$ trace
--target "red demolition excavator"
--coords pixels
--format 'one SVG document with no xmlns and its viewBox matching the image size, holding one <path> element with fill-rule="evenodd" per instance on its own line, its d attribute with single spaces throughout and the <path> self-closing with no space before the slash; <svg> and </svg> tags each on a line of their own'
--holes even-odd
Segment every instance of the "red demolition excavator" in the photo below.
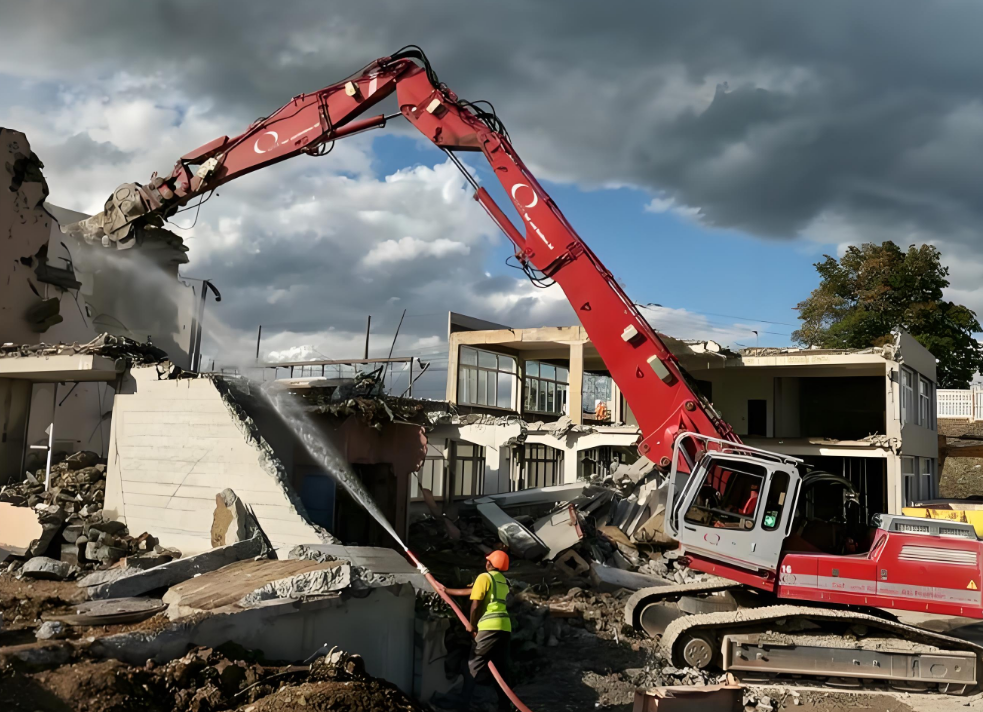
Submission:
<svg viewBox="0 0 983 712">
<path fill-rule="evenodd" d="M 959 694 L 978 687 L 983 649 L 973 643 L 899 622 L 891 610 L 983 618 L 981 544 L 971 524 L 887 515 L 861 522 L 849 481 L 813 470 L 797 459 L 745 446 L 702 395 L 608 270 L 580 238 L 518 156 L 501 121 L 488 103 L 464 101 L 441 83 L 421 49 L 412 46 L 371 63 L 347 79 L 310 94 L 299 95 L 237 136 L 222 136 L 182 156 L 168 176 L 154 176 L 148 184 L 129 183 L 116 188 L 101 213 L 68 228 L 88 242 L 123 249 L 139 241 L 142 226 L 159 226 L 180 210 L 194 208 L 220 186 L 246 174 L 300 154 L 325 155 L 336 140 L 404 118 L 446 154 L 474 186 L 475 198 L 515 245 L 518 262 L 532 280 L 559 283 L 634 413 L 641 431 L 638 449 L 665 473 L 668 496 L 666 527 L 691 567 L 712 575 L 709 581 L 639 590 L 629 601 L 625 618 L 636 628 L 661 637 L 661 645 L 676 664 L 720 668 L 744 675 L 807 675 L 854 685 L 876 679 L 904 689 L 934 688 Z M 483 155 L 518 213 L 519 230 L 458 158 L 461 151 Z M 372 108 L 395 93 L 399 113 L 362 117 Z"/>
</svg>

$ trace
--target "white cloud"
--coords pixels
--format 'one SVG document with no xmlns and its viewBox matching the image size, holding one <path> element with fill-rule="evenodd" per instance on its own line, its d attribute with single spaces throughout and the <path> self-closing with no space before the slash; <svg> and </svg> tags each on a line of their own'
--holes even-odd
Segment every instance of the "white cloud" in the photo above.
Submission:
<svg viewBox="0 0 983 712">
<path fill-rule="evenodd" d="M 452 254 L 465 255 L 470 254 L 470 247 L 460 242 L 439 238 L 431 242 L 424 241 L 410 236 L 406 236 L 397 240 L 387 240 L 373 247 L 370 251 L 362 260 L 362 264 L 368 267 L 373 267 L 395 262 L 410 261 L 423 257 L 430 257 L 438 259 Z"/>
</svg>

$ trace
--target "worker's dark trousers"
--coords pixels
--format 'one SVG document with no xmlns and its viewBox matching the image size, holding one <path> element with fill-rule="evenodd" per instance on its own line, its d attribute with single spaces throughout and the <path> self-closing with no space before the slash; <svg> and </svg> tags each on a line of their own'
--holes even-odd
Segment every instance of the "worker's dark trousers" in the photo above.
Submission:
<svg viewBox="0 0 983 712">
<path fill-rule="evenodd" d="M 488 670 L 488 663 L 492 662 L 505 681 L 509 682 L 509 652 L 511 633 L 504 631 L 478 631 L 472 645 L 465 676 L 460 709 L 465 712 L 469 709 L 476 684 L 490 684 L 494 686 L 499 698 L 499 707 L 502 711 L 511 709 L 510 702 Z"/>
</svg>

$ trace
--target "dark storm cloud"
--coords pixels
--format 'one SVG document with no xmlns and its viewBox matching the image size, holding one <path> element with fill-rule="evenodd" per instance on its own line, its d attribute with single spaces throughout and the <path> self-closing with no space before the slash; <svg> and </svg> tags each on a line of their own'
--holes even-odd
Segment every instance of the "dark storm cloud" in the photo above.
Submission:
<svg viewBox="0 0 983 712">
<path fill-rule="evenodd" d="M 957 233 L 980 219 L 983 206 L 978 188 L 983 171 L 983 45 L 978 38 L 983 8 L 978 2 L 885 0 L 813 3 L 776 2 L 687 3 L 503 2 L 493 3 L 366 1 L 356 3 L 286 2 L 197 3 L 51 3 L 42 1 L 4 4 L 0 54 L 7 72 L 19 57 L 30 73 L 155 73 L 194 96 L 214 100 L 214 110 L 249 121 L 297 94 L 341 78 L 368 60 L 413 41 L 425 46 L 442 78 L 465 96 L 494 100 L 525 157 L 551 174 L 589 184 L 630 183 L 698 208 L 707 223 L 773 236 L 791 236 L 826 211 L 864 222 L 912 224 L 923 230 Z M 721 81 L 709 103 L 670 110 L 678 99 L 668 76 L 693 85 Z"/>
</svg>

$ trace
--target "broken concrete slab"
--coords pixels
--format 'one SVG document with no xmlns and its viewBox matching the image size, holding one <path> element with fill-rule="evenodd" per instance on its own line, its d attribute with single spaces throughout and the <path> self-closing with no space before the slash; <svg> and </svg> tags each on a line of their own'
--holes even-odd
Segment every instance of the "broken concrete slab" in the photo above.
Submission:
<svg viewBox="0 0 983 712">
<path fill-rule="evenodd" d="M 614 591 L 619 589 L 638 590 L 648 587 L 664 586 L 671 585 L 669 581 L 657 577 L 595 563 L 590 564 L 590 576 L 596 588 L 601 590 Z"/>
<path fill-rule="evenodd" d="M 384 586 L 408 583 L 418 591 L 432 591 L 424 576 L 405 558 L 393 549 L 378 547 L 348 546 L 324 544 L 312 544 L 295 547 L 289 553 L 289 559 L 342 560 L 349 562 L 355 570 L 353 573 L 354 583 L 372 586 Z"/>
<path fill-rule="evenodd" d="M 576 509 L 572 504 L 567 507 L 546 515 L 535 522 L 533 526 L 533 532 L 549 549 L 544 558 L 548 560 L 553 560 L 564 551 L 578 544 L 583 537 Z"/>
<path fill-rule="evenodd" d="M 331 562 L 336 565 L 318 569 L 273 581 L 245 596 L 238 603 L 244 607 L 249 607 L 264 601 L 278 599 L 292 599 L 312 597 L 348 588 L 352 581 L 351 566 L 340 562 Z"/>
<path fill-rule="evenodd" d="M 183 559 L 178 559 L 147 570 L 141 570 L 113 581 L 95 585 L 87 590 L 91 599 L 100 599 L 139 596 L 157 589 L 173 586 L 197 575 L 213 571 L 234 562 L 255 557 L 264 553 L 265 545 L 262 539 L 256 538 L 207 551 L 203 553 Z"/>
<path fill-rule="evenodd" d="M 145 620 L 165 610 L 166 606 L 159 599 L 149 598 L 123 598 L 87 602 L 77 605 L 73 614 L 45 614 L 45 620 L 58 621 L 67 625 L 82 627 L 91 626 L 133 624 Z"/>
<path fill-rule="evenodd" d="M 41 538 L 44 531 L 35 510 L 29 508 L 16 506 L 7 502 L 0 502 L 0 546 L 9 551 L 16 556 L 26 556 L 33 542 Z"/>
<path fill-rule="evenodd" d="M 555 559 L 554 564 L 555 567 L 561 575 L 567 578 L 575 578 L 589 574 L 590 570 L 590 564 L 574 550 L 568 550 Z"/>
<path fill-rule="evenodd" d="M 137 569 L 115 568 L 112 568 L 100 571 L 95 571 L 81 578 L 76 584 L 81 588 L 91 588 L 119 580 L 119 579 L 134 575 L 140 571 Z"/>
<path fill-rule="evenodd" d="M 494 503 L 486 502 L 477 505 L 477 511 L 491 528 L 497 531 L 499 540 L 513 552 L 522 558 L 532 560 L 538 560 L 549 552 L 549 547 L 528 529 L 506 513 Z"/>
<path fill-rule="evenodd" d="M 46 580 L 64 580 L 68 575 L 71 570 L 71 566 L 65 562 L 47 557 L 38 556 L 30 559 L 26 562 L 21 569 L 22 574 L 30 578 Z"/>
<path fill-rule="evenodd" d="M 343 561 L 281 560 L 262 559 L 236 562 L 172 586 L 161 599 L 168 605 L 168 617 L 174 620 L 196 613 L 230 609 L 239 609 L 277 598 L 295 598 L 332 592 L 347 587 L 351 581 L 351 567 Z"/>
</svg>

